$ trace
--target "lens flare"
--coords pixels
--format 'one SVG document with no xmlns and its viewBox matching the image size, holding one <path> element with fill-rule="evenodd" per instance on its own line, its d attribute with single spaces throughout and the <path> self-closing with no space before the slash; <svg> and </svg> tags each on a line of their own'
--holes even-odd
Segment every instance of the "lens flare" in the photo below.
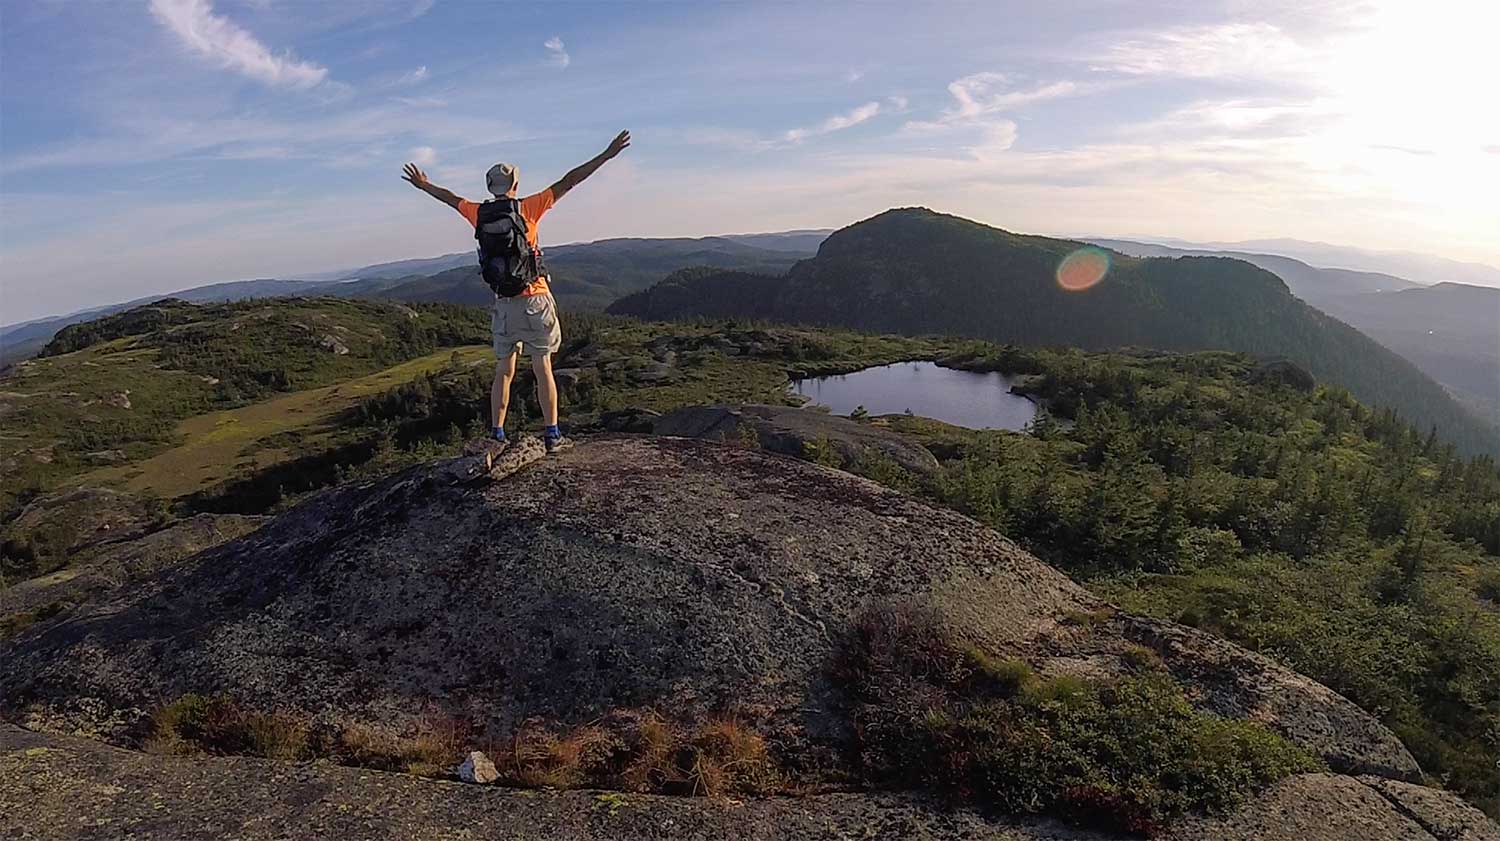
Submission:
<svg viewBox="0 0 1500 841">
<path fill-rule="evenodd" d="M 1056 279 L 1059 286 L 1068 292 L 1079 292 L 1084 291 L 1098 284 L 1106 275 L 1110 266 L 1109 253 L 1095 246 L 1086 246 L 1070 253 L 1063 258 L 1056 271 Z"/>
</svg>

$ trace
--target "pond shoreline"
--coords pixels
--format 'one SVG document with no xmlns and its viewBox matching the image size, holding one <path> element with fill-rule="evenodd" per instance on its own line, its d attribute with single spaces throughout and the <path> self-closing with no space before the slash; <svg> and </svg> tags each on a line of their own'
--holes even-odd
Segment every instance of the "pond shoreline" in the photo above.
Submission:
<svg viewBox="0 0 1500 841">
<path fill-rule="evenodd" d="M 1023 431 L 1040 415 L 1046 413 L 1045 403 L 1024 387 L 1029 384 L 1013 382 L 1014 377 L 998 370 L 978 371 L 957 366 L 938 356 L 922 359 L 911 359 L 839 372 L 822 371 L 798 378 L 804 371 L 789 371 L 788 397 L 801 399 L 804 405 L 824 406 L 835 415 L 848 416 L 861 409 L 872 416 L 911 414 L 969 429 Z"/>
</svg>

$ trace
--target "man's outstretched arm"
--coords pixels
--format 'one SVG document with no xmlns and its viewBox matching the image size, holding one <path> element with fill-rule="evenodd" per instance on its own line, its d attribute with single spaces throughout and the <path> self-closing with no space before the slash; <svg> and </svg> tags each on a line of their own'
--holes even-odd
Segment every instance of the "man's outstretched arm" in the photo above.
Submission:
<svg viewBox="0 0 1500 841">
<path fill-rule="evenodd" d="M 590 160 L 572 170 L 551 186 L 554 201 L 559 199 L 575 186 L 597 171 L 604 163 L 613 158 L 630 145 L 631 139 L 628 131 L 622 131 L 609 145 L 604 151 Z"/>
<path fill-rule="evenodd" d="M 463 199 L 449 190 L 431 183 L 425 174 L 414 163 L 408 163 L 403 169 L 404 173 L 403 178 L 417 188 L 456 209 Z"/>
</svg>

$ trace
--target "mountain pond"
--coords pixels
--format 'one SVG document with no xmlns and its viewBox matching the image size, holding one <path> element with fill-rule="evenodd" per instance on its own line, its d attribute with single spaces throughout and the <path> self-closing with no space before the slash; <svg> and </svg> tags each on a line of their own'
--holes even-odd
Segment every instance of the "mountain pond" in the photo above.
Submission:
<svg viewBox="0 0 1500 841">
<path fill-rule="evenodd" d="M 910 361 L 868 368 L 847 374 L 794 380 L 791 385 L 793 392 L 808 398 L 810 403 L 827 407 L 836 415 L 849 415 L 862 405 L 870 415 L 910 413 L 966 428 L 1020 430 L 1035 417 L 1037 406 L 1023 395 L 1010 394 L 1011 380 L 999 372 L 975 372 L 941 367 L 930 361 Z"/>
</svg>

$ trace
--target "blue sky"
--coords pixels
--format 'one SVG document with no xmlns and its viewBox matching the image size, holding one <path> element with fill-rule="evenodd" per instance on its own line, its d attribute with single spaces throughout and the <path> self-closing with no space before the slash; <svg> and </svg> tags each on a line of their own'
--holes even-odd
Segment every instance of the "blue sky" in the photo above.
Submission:
<svg viewBox="0 0 1500 841">
<path fill-rule="evenodd" d="M 628 127 L 636 144 L 555 209 L 542 226 L 544 244 L 626 235 L 663 236 L 841 226 L 893 206 L 921 204 L 1026 233 L 1174 236 L 1201 240 L 1294 237 L 1500 263 L 1500 110 L 1493 107 L 1499 15 L 1491 5 L 1465 2 L 1193 2 L 517 3 L 470 0 L 0 0 L 0 323 L 222 280 L 306 273 L 470 248 L 462 220 L 399 180 L 400 164 L 416 159 L 439 184 L 479 197 L 485 168 L 499 159 L 520 164 L 523 188 L 542 188 Z"/>
</svg>

